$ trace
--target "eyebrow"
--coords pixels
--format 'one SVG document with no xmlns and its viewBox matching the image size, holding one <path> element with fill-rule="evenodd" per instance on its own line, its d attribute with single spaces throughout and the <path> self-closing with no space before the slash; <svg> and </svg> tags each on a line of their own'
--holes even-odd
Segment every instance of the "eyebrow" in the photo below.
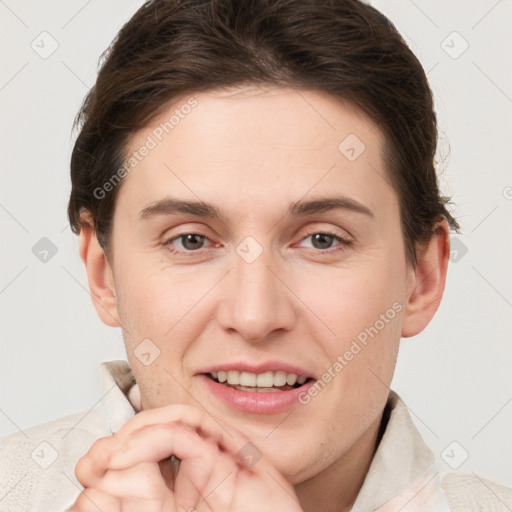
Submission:
<svg viewBox="0 0 512 512">
<path fill-rule="evenodd" d="M 159 216 L 182 214 L 187 214 L 195 216 L 216 219 L 223 221 L 226 220 L 220 209 L 212 204 L 200 201 L 187 201 L 171 197 L 167 197 L 145 207 L 139 214 L 139 219 L 144 220 Z M 338 209 L 350 211 L 373 217 L 373 213 L 370 209 L 359 202 L 345 196 L 335 196 L 321 197 L 306 201 L 300 200 L 291 204 L 286 215 L 300 217 L 322 213 Z"/>
</svg>

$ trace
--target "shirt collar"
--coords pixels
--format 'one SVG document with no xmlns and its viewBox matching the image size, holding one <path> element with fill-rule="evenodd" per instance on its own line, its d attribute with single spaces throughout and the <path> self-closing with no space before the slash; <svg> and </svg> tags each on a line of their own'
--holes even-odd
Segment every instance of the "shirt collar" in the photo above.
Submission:
<svg viewBox="0 0 512 512">
<path fill-rule="evenodd" d="M 101 363 L 99 367 L 102 396 L 101 402 L 106 419 L 111 432 L 116 433 L 130 419 L 137 413 L 128 398 L 128 392 L 135 383 L 135 379 L 130 367 L 126 361 L 117 360 Z"/>
<path fill-rule="evenodd" d="M 432 511 L 449 512 L 449 507 L 440 485 L 439 472 L 434 468 L 435 457 L 423 440 L 413 422 L 406 406 L 396 392 L 391 389 L 382 417 L 381 431 L 384 431 L 361 489 L 351 511 L 354 512 L 373 511 L 380 512 L 396 511 L 407 512 Z"/>
</svg>

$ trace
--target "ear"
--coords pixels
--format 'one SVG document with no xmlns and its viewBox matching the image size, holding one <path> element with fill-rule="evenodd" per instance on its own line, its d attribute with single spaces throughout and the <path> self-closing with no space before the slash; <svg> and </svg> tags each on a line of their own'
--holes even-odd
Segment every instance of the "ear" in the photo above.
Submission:
<svg viewBox="0 0 512 512">
<path fill-rule="evenodd" d="M 418 251 L 417 263 L 411 271 L 411 279 L 408 292 L 408 298 L 404 310 L 402 330 L 401 337 L 410 337 L 418 334 L 428 325 L 439 307 L 444 291 L 450 250 L 449 227 L 447 221 L 444 219 L 436 224 L 430 241 Z"/>
<path fill-rule="evenodd" d="M 103 250 L 98 242 L 95 230 L 91 220 L 87 226 L 81 228 L 79 250 L 81 259 L 84 263 L 88 277 L 89 287 L 94 306 L 100 318 L 106 325 L 119 328 L 120 324 L 113 275 L 112 271 Z"/>
</svg>

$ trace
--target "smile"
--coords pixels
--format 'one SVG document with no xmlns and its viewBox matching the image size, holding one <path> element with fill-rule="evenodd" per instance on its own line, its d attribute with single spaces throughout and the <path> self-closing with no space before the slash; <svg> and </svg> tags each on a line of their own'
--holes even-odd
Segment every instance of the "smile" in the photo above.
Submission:
<svg viewBox="0 0 512 512">
<path fill-rule="evenodd" d="M 221 405 L 233 410 L 256 414 L 279 414 L 296 407 L 303 408 L 299 398 L 303 393 L 307 393 L 308 389 L 315 384 L 316 380 L 312 375 L 305 375 L 305 369 L 281 363 L 269 362 L 261 365 L 238 364 L 220 365 L 203 370 L 197 375 L 205 387 L 206 392 Z"/>
<path fill-rule="evenodd" d="M 276 392 L 290 390 L 302 386 L 308 379 L 308 377 L 282 371 L 267 371 L 263 373 L 254 373 L 246 371 L 228 370 L 219 370 L 221 371 L 211 372 L 206 376 L 219 383 L 227 385 L 240 390 L 252 392 Z"/>
</svg>

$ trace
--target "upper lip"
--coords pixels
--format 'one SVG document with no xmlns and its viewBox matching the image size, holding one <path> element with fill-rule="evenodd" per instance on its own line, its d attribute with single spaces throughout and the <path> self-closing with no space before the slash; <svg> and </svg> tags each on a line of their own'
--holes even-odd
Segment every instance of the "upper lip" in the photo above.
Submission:
<svg viewBox="0 0 512 512">
<path fill-rule="evenodd" d="M 257 363 L 237 362 L 216 364 L 199 370 L 196 374 L 203 374 L 222 371 L 227 371 L 231 370 L 244 371 L 256 374 L 264 373 L 270 371 L 274 372 L 281 371 L 288 373 L 315 379 L 311 372 L 303 368 L 285 362 L 275 361 L 266 361 L 268 362 Z"/>
</svg>

